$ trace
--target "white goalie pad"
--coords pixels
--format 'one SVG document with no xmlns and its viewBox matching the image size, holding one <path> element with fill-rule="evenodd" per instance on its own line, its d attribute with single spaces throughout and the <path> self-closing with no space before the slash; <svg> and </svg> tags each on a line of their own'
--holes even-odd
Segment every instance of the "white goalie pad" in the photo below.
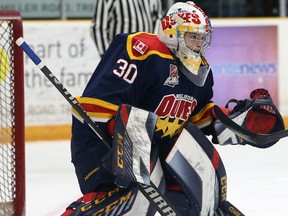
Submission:
<svg viewBox="0 0 288 216">
<path fill-rule="evenodd" d="M 156 114 L 140 109 L 127 105 L 122 105 L 119 109 L 116 117 L 115 126 L 115 130 L 113 140 L 113 150 L 114 172 L 118 179 L 118 184 L 121 185 L 121 182 L 135 182 L 142 183 L 148 185 L 150 184 L 150 164 L 151 142 L 157 118 Z"/>
<path fill-rule="evenodd" d="M 193 201 L 199 210 L 201 215 L 209 216 L 213 216 L 218 203 L 218 183 L 216 173 L 211 161 L 205 152 L 202 148 L 186 128 L 184 128 L 173 148 L 166 159 L 167 163 L 174 173 L 176 175 L 178 183 L 182 186 L 188 198 Z"/>
<path fill-rule="evenodd" d="M 132 207 L 125 215 L 126 216 L 147 215 L 151 215 L 150 212 L 152 211 L 153 213 L 154 208 L 144 195 L 139 191 L 138 191 L 137 195 Z M 160 160 L 158 159 L 154 168 L 151 174 L 151 180 L 159 190 L 162 194 L 164 194 L 165 186 L 165 182 L 163 174 L 163 171 L 160 162 Z M 155 193 L 155 191 L 153 192 L 149 192 L 151 193 Z M 156 197 L 157 197 L 156 193 L 155 196 Z M 156 214 L 154 215 L 158 215 L 160 214 Z M 167 214 L 168 216 L 168 211 Z"/>
</svg>

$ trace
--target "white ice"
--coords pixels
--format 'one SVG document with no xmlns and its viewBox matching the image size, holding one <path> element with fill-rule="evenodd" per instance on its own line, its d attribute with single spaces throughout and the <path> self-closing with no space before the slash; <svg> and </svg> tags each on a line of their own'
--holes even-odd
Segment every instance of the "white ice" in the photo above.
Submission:
<svg viewBox="0 0 288 216">
<path fill-rule="evenodd" d="M 284 138 L 273 147 L 266 149 L 259 149 L 248 146 L 216 146 L 225 166 L 228 178 L 228 200 L 246 215 L 251 216 L 278 216 L 287 215 L 288 193 L 288 138 Z M 81 196 L 70 157 L 70 147 L 69 141 L 48 141 L 43 142 L 36 142 L 26 143 L 26 216 L 54 216 L 61 215 L 69 204 Z"/>
</svg>

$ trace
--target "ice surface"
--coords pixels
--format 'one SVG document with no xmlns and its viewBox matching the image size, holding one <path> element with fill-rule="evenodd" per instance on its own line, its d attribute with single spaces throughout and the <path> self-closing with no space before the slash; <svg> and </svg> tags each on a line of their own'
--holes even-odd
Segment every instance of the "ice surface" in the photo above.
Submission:
<svg viewBox="0 0 288 216">
<path fill-rule="evenodd" d="M 224 163 L 228 178 L 228 200 L 246 215 L 251 216 L 279 216 L 286 215 L 286 207 L 288 203 L 288 138 L 284 138 L 273 147 L 266 149 L 259 149 L 248 146 L 215 146 L 217 149 Z M 73 166 L 71 162 L 69 141 L 47 141 L 43 142 L 36 142 L 26 143 L 26 216 L 52 216 L 61 215 L 69 204 L 81 196 L 82 196 L 78 186 Z"/>
</svg>

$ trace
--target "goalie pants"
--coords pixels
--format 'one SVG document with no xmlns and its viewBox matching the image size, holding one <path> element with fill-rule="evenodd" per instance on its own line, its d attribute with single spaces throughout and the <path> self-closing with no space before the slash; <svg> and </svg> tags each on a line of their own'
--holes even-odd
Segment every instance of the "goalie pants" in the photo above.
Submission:
<svg viewBox="0 0 288 216">
<path fill-rule="evenodd" d="M 82 194 L 86 194 L 95 191 L 108 191 L 115 187 L 114 181 L 115 179 L 114 175 L 106 169 L 103 165 L 103 156 L 107 155 L 108 151 L 106 147 L 99 140 L 99 144 L 94 140 L 90 144 L 89 142 L 85 143 L 85 149 L 76 149 L 79 145 L 77 140 L 72 137 L 71 144 L 72 158 L 72 162 L 74 165 L 78 181 Z"/>
</svg>

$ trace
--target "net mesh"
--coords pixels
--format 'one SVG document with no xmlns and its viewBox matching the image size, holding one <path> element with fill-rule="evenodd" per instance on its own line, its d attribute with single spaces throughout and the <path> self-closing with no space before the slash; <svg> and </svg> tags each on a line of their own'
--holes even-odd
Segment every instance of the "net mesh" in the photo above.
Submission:
<svg viewBox="0 0 288 216">
<path fill-rule="evenodd" d="M 14 215 L 13 203 L 16 195 L 16 185 L 15 158 L 16 160 L 15 151 L 15 105 L 14 94 L 15 90 L 14 81 L 14 57 L 12 40 L 13 34 L 13 24 L 12 22 L 0 20 L 0 127 L 0 183 L 0 216 L 5 215 Z"/>
</svg>

